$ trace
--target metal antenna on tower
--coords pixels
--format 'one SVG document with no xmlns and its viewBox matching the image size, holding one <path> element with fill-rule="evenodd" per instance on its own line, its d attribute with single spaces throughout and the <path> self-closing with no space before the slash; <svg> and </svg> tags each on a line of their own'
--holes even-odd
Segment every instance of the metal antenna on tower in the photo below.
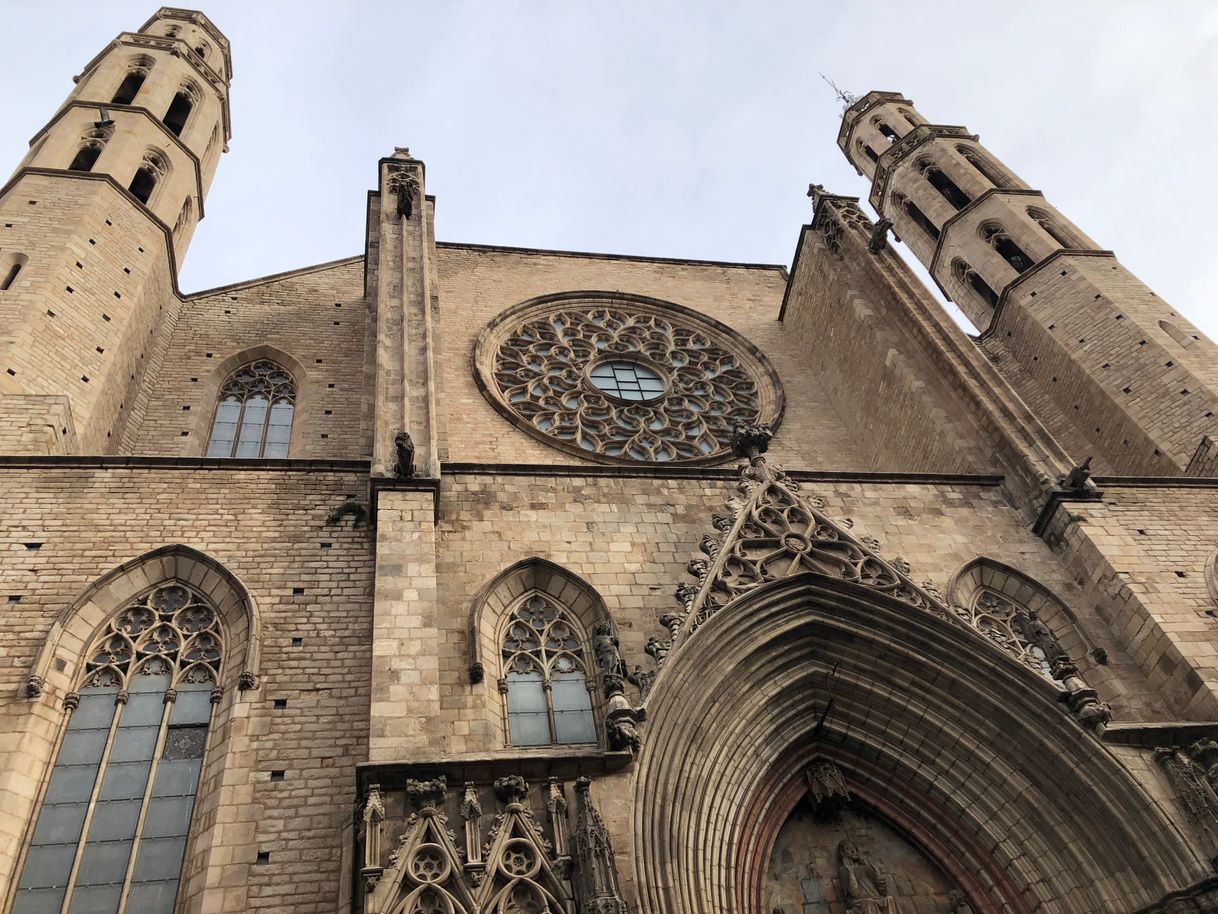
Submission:
<svg viewBox="0 0 1218 914">
<path fill-rule="evenodd" d="M 858 101 L 859 97 L 853 93 L 843 90 L 832 80 L 820 72 L 820 76 L 833 91 L 836 97 L 842 104 L 844 110 Z"/>
</svg>

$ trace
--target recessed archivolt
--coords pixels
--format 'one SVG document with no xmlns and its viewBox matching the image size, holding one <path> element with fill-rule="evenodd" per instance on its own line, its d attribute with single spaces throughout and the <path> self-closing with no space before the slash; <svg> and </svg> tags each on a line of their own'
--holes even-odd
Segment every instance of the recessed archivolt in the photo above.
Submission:
<svg viewBox="0 0 1218 914">
<path fill-rule="evenodd" d="M 1028 912 L 1037 898 L 1037 914 L 1088 914 L 1131 909 L 1205 877 L 1210 867 L 1101 743 L 1074 721 L 1053 684 L 1018 663 L 995 663 L 991 652 L 977 649 L 974 634 L 864 586 L 809 572 L 761 586 L 717 613 L 667 663 L 647 701 L 648 724 L 635 782 L 635 861 L 644 914 L 756 910 L 774 837 L 798 796 L 792 788 L 802 767 L 819 754 L 844 770 L 851 790 L 925 851 L 982 912 Z"/>
<path fill-rule="evenodd" d="M 46 692 L 61 697 L 72 690 L 85 661 L 84 653 L 103 624 L 116 612 L 156 585 L 179 580 L 207 598 L 220 615 L 231 653 L 220 683 L 227 689 L 248 689 L 256 685 L 259 663 L 259 613 L 244 584 L 218 561 L 186 545 L 170 545 L 147 553 L 108 572 L 92 584 L 60 614 L 52 626 L 29 673 L 24 689 L 31 698 Z"/>
</svg>

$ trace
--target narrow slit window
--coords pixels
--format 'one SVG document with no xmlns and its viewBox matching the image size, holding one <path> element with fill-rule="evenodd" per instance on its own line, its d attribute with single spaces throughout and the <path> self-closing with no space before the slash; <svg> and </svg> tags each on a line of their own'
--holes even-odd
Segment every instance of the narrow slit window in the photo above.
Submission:
<svg viewBox="0 0 1218 914">
<path fill-rule="evenodd" d="M 207 457 L 265 458 L 286 458 L 288 454 L 296 393 L 294 381 L 289 373 L 273 361 L 259 360 L 236 370 L 223 384 L 210 435 Z"/>
</svg>

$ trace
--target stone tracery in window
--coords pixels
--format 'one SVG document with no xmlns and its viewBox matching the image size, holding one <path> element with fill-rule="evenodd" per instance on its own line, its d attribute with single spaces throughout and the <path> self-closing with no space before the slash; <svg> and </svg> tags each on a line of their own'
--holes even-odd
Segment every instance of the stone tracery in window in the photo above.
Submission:
<svg viewBox="0 0 1218 914">
<path fill-rule="evenodd" d="M 221 692 L 217 682 L 225 643 L 216 609 L 184 584 L 169 581 L 131 601 L 105 624 L 86 654 L 78 688 L 64 699 L 70 715 L 25 859 L 12 914 L 36 914 L 59 909 L 156 914 L 173 910 L 212 712 Z"/>
<path fill-rule="evenodd" d="M 565 608 L 536 591 L 522 598 L 509 615 L 501 644 L 503 674 L 499 690 L 504 693 L 509 743 L 516 746 L 597 742 L 597 736 L 587 670 L 584 634 L 578 622 Z"/>
<path fill-rule="evenodd" d="M 535 436 L 581 456 L 616 462 L 710 462 L 728 457 L 732 429 L 737 423 L 778 422 L 783 400 L 776 376 L 758 351 L 730 331 L 688 310 L 652 300 L 602 293 L 589 293 L 576 298 L 547 298 L 504 315 L 484 331 L 474 357 L 480 383 L 492 405 Z M 635 378 L 642 386 L 628 390 L 605 380 L 614 373 Z"/>
<path fill-rule="evenodd" d="M 269 458 L 287 458 L 297 388 L 290 373 L 272 360 L 262 359 L 243 366 L 232 373 L 221 388 L 208 448 L 208 457 Z"/>
</svg>

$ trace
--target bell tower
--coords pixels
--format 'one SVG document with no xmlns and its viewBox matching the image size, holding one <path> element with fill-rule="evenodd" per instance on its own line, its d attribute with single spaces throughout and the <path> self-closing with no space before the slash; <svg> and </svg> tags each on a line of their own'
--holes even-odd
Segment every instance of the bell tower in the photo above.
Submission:
<svg viewBox="0 0 1218 914">
<path fill-rule="evenodd" d="M 0 454 L 112 453 L 117 449 L 125 409 L 132 403 L 159 326 L 176 308 L 175 277 L 203 211 L 205 195 L 230 135 L 228 95 L 231 63 L 229 42 L 202 13 L 163 7 L 137 32 L 123 32 L 84 67 L 66 101 L 32 140 L 29 151 L 0 193 Z"/>
<path fill-rule="evenodd" d="M 981 331 L 979 345 L 1078 462 L 1091 455 L 1099 472 L 1151 475 L 1207 475 L 1218 433 L 1218 348 L 1179 314 L 987 150 L 965 127 L 931 124 L 900 93 L 870 92 L 846 108 L 837 143 L 858 172 L 872 180 L 870 203 L 929 271 L 942 290 Z"/>
</svg>

